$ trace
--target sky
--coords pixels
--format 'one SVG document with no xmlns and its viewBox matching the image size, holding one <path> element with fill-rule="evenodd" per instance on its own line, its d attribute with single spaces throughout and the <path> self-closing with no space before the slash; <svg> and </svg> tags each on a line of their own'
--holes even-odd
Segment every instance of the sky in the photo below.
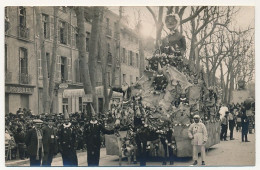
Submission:
<svg viewBox="0 0 260 170">
<path fill-rule="evenodd" d="M 152 16 L 146 7 L 140 6 L 136 7 L 132 6 L 124 6 L 123 9 L 123 16 L 125 17 L 124 21 L 126 21 L 129 25 L 129 26 L 133 28 L 136 25 L 137 21 L 137 11 L 140 10 L 141 16 L 141 18 L 140 16 L 142 22 L 143 28 L 140 32 L 145 36 L 150 36 L 155 37 L 155 25 Z M 254 23 L 255 13 L 254 7 L 248 6 L 239 6 L 240 9 L 236 16 L 232 21 L 236 27 L 238 26 L 243 29 L 247 28 L 249 26 L 254 27 Z M 114 6 L 116 7 L 109 7 L 110 10 L 118 14 L 118 7 Z M 158 7 L 150 7 L 154 10 L 158 9 Z M 166 9 L 163 10 L 166 11 Z"/>
</svg>

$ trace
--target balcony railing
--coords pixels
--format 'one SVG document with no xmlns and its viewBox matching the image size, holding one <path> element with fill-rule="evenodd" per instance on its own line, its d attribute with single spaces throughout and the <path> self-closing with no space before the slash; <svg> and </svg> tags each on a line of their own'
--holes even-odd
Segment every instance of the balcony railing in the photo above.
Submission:
<svg viewBox="0 0 260 170">
<path fill-rule="evenodd" d="M 6 72 L 5 75 L 5 83 L 9 83 L 12 82 L 12 72 Z"/>
<path fill-rule="evenodd" d="M 20 83 L 23 84 L 31 84 L 31 75 L 23 73 L 20 73 Z"/>
<path fill-rule="evenodd" d="M 27 28 L 23 26 L 18 26 L 18 35 L 20 38 L 29 39 L 29 28 Z"/>
</svg>

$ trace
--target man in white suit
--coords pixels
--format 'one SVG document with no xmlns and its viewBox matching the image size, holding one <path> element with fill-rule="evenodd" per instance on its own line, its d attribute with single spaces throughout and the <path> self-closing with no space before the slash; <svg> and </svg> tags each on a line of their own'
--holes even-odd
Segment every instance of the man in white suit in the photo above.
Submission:
<svg viewBox="0 0 260 170">
<path fill-rule="evenodd" d="M 202 161 L 202 164 L 200 165 L 205 165 L 205 145 L 207 141 L 208 137 L 207 131 L 205 125 L 201 122 L 200 121 L 200 117 L 199 115 L 195 115 L 194 118 L 194 123 L 190 125 L 188 132 L 188 137 L 193 140 L 191 142 L 193 146 L 193 158 L 194 162 L 193 165 L 197 165 L 198 161 L 198 157 L 199 149 L 200 149 Z"/>
</svg>

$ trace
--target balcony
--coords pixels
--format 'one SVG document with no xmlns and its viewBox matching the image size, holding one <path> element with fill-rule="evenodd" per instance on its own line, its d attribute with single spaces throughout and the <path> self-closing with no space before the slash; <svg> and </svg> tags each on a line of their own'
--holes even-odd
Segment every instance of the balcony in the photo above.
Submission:
<svg viewBox="0 0 260 170">
<path fill-rule="evenodd" d="M 109 28 L 107 28 L 106 31 L 106 36 L 110 37 L 111 39 L 112 35 L 112 30 Z"/>
<path fill-rule="evenodd" d="M 31 84 L 31 75 L 23 73 L 20 73 L 20 78 L 19 76 L 20 80 L 20 84 Z"/>
<path fill-rule="evenodd" d="M 11 83 L 12 81 L 12 72 L 6 72 L 5 75 L 5 83 Z"/>
<path fill-rule="evenodd" d="M 18 26 L 18 37 L 24 39 L 29 39 L 29 28 L 27 28 L 23 26 Z"/>
</svg>

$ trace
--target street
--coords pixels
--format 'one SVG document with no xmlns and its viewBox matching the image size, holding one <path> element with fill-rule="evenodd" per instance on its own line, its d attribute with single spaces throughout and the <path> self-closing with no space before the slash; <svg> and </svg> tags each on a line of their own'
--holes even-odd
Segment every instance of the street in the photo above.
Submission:
<svg viewBox="0 0 260 170">
<path fill-rule="evenodd" d="M 235 130 L 234 135 L 235 140 L 222 141 L 218 144 L 209 149 L 206 155 L 206 166 L 255 166 L 255 134 L 248 134 L 248 138 L 250 142 L 241 142 L 241 132 L 236 132 Z M 101 150 L 100 162 L 100 166 L 119 166 L 118 156 L 114 156 L 106 155 L 106 151 L 104 147 Z M 173 166 L 190 166 L 194 161 L 190 158 L 178 158 Z M 87 166 L 87 161 L 86 163 L 87 157 L 86 152 L 79 152 L 78 155 L 79 166 Z M 5 166 L 29 166 L 29 160 L 24 161 L 23 159 L 24 164 L 18 161 L 8 161 Z M 156 160 L 156 158 L 151 159 L 153 160 L 148 160 L 147 166 L 161 166 L 161 161 Z M 53 161 L 52 166 L 62 166 L 62 160 L 60 156 L 57 156 Z M 122 161 L 122 166 L 139 166 L 139 164 L 135 164 L 128 165 L 127 159 L 125 157 Z M 201 162 L 199 157 L 199 165 L 200 167 Z"/>
</svg>

